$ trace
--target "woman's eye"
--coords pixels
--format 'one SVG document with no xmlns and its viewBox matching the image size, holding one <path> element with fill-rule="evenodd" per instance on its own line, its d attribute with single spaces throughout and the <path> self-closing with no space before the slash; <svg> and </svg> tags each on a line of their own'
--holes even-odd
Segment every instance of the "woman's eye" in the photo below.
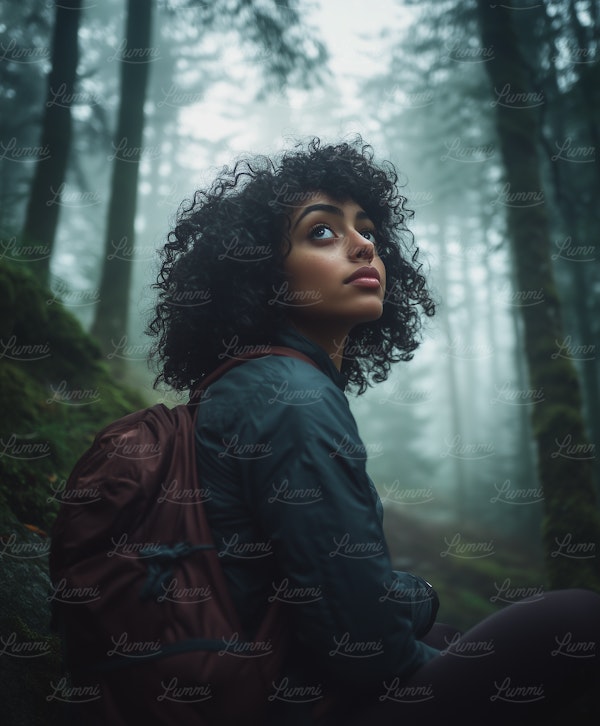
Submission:
<svg viewBox="0 0 600 726">
<path fill-rule="evenodd" d="M 374 244 L 378 243 L 377 242 L 377 239 L 374 230 L 366 230 L 362 232 L 361 231 L 362 237 L 363 236 Z"/>
<path fill-rule="evenodd" d="M 309 233 L 309 237 L 313 239 L 319 240 L 332 239 L 337 237 L 331 228 L 323 224 L 318 224 L 311 229 Z"/>
</svg>

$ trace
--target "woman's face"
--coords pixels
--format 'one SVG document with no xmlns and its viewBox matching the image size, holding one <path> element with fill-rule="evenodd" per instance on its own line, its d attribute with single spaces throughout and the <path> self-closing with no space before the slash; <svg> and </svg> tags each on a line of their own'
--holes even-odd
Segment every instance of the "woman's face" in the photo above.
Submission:
<svg viewBox="0 0 600 726">
<path fill-rule="evenodd" d="M 376 227 L 361 207 L 350 199 L 339 201 L 324 193 L 317 192 L 307 196 L 307 202 L 297 207 L 291 215 L 289 237 L 291 249 L 283 264 L 287 277 L 286 288 L 280 296 L 279 302 L 289 307 L 289 319 L 305 334 L 318 340 L 326 336 L 345 336 L 357 324 L 376 320 L 382 315 L 386 281 L 385 267 L 377 252 Z"/>
</svg>

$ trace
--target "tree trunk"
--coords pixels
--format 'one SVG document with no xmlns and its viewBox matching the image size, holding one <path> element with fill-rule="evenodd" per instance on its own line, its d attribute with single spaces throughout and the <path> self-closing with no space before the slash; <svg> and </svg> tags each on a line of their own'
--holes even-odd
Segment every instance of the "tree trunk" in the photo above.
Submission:
<svg viewBox="0 0 600 726">
<path fill-rule="evenodd" d="M 574 241 L 575 250 L 580 243 L 584 247 L 587 240 L 595 239 L 596 233 L 593 223 L 595 203 L 600 189 L 597 176 L 586 171 L 586 186 L 591 195 L 589 199 L 583 198 L 579 191 L 582 173 L 581 166 L 561 158 L 553 158 L 552 139 L 568 139 L 569 119 L 567 105 L 561 97 L 555 64 L 550 64 L 544 75 L 544 86 L 557 102 L 546 122 L 549 127 L 547 137 L 542 140 L 550 162 L 550 175 L 553 185 L 556 206 L 560 213 L 569 239 Z M 563 263 L 569 274 L 569 284 L 572 290 L 572 314 L 577 344 L 564 346 L 575 359 L 580 361 L 581 378 L 584 395 L 584 413 L 588 424 L 591 441 L 598 452 L 600 445 L 600 368 L 597 358 L 588 351 L 595 350 L 594 339 L 595 334 L 594 279 L 588 268 L 594 261 L 582 259 L 569 260 L 567 251 L 567 260 Z M 587 72 L 584 67 L 577 82 L 587 123 L 583 125 L 583 130 L 589 129 L 589 140 L 600 150 L 595 118 L 597 114 L 593 104 L 593 91 L 583 83 Z M 559 57 L 559 40 L 554 32 L 551 19 L 545 7 L 542 13 L 546 41 L 549 46 L 549 57 Z M 578 20 L 574 4 L 570 2 L 569 9 L 570 21 L 579 47 L 593 53 L 593 48 L 587 47 L 585 33 Z M 600 459 L 595 457 L 594 464 L 596 491 L 600 493 Z M 600 164 L 594 163 L 593 167 L 600 170 Z"/>
<path fill-rule="evenodd" d="M 529 409 L 538 405 L 534 399 L 530 406 L 518 406 L 518 421 L 516 422 L 518 443 L 515 460 L 519 464 L 515 476 L 524 489 L 538 489 L 540 485 L 539 477 L 536 467 L 536 444 L 532 432 L 532 423 Z M 525 355 L 525 340 L 523 315 L 519 309 L 514 307 L 511 314 L 514 333 L 515 346 L 514 351 L 514 367 L 516 378 L 516 388 L 520 391 L 525 391 L 529 384 L 529 378 L 527 362 Z M 538 539 L 537 533 L 539 529 L 539 507 L 532 503 L 522 507 L 522 517 L 516 522 L 520 530 L 524 528 L 529 538 Z M 513 290 L 517 290 L 513 260 L 510 283 Z M 532 500 L 538 500 L 537 495 L 533 495 Z"/>
<path fill-rule="evenodd" d="M 114 353 L 117 346 L 127 335 L 128 314 L 135 241 L 135 220 L 137 203 L 139 168 L 141 159 L 144 122 L 144 106 L 149 73 L 149 65 L 153 59 L 153 52 L 150 46 L 153 2 L 149 0 L 128 0 L 125 42 L 121 57 L 121 88 L 117 130 L 115 137 L 112 178 L 105 243 L 105 250 L 96 316 L 91 332 L 97 339 L 105 353 Z M 123 362 L 122 358 L 114 355 L 113 362 Z"/>
<path fill-rule="evenodd" d="M 465 429 L 462 399 L 459 390 L 460 383 L 456 364 L 454 347 L 458 345 L 457 340 L 453 336 L 453 329 L 449 307 L 449 290 L 450 286 L 448 276 L 449 264 L 441 267 L 439 283 L 442 304 L 438 307 L 447 341 L 447 363 L 444 368 L 449 395 L 450 413 L 450 429 L 446 444 L 447 450 L 445 454 L 452 459 L 455 495 L 454 502 L 455 509 L 454 514 L 456 521 L 462 526 L 467 518 L 469 483 L 466 462 L 455 450 L 459 449 Z M 442 221 L 438 226 L 438 236 L 440 247 L 440 255 L 443 260 L 448 260 L 446 237 L 447 221 L 448 217 L 444 215 Z"/>
<path fill-rule="evenodd" d="M 43 114 L 40 146 L 43 154 L 37 161 L 31 187 L 22 234 L 23 250 L 32 249 L 30 261 L 31 268 L 47 283 L 59 216 L 61 195 L 65 178 L 72 133 L 71 103 L 75 85 L 78 60 L 78 31 L 81 13 L 81 0 L 61 0 L 56 2 L 55 21 L 52 40 L 51 60 L 52 67 L 48 77 L 48 88 Z"/>
<path fill-rule="evenodd" d="M 582 105 L 585 110 L 585 122 L 591 144 L 595 150 L 597 162 L 592 165 L 596 172 L 596 189 L 600 180 L 600 165 L 597 158 L 600 151 L 600 131 L 599 127 L 600 117 L 600 110 L 599 106 L 600 96 L 597 87 L 598 73 L 592 71 L 595 64 L 585 62 L 579 70 L 577 85 L 580 94 Z M 576 40 L 578 49 L 584 54 L 584 58 L 591 58 L 595 55 L 593 46 L 586 30 L 582 25 L 578 17 L 574 0 L 569 0 L 569 23 L 573 30 Z"/>
<path fill-rule="evenodd" d="M 592 476 L 593 448 L 585 439 L 579 379 L 572 361 L 558 356 L 556 341 L 564 340 L 560 306 L 552 271 L 550 232 L 547 214 L 543 200 L 540 167 L 536 145 L 539 130 L 525 79 L 524 64 L 511 21 L 511 9 L 501 4 L 492 5 L 486 0 L 477 0 L 482 45 L 495 51 L 485 65 L 495 92 L 503 91 L 502 99 L 495 103 L 497 129 L 505 169 L 507 220 L 520 294 L 542 294 L 542 300 L 522 307 L 525 336 L 525 348 L 531 387 L 544 398 L 532 408 L 532 422 L 537 444 L 540 480 L 544 493 L 545 513 L 543 531 L 549 582 L 552 588 L 581 586 L 600 590 L 598 547 L 600 527 Z"/>
</svg>

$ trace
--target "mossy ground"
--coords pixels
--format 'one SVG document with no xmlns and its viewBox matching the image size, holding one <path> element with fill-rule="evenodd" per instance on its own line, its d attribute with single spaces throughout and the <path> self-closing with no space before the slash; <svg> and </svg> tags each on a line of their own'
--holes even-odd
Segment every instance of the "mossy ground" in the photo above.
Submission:
<svg viewBox="0 0 600 726">
<path fill-rule="evenodd" d="M 423 521 L 390 508 L 385 514 L 384 527 L 393 562 L 396 568 L 415 572 L 432 583 L 441 598 L 438 620 L 454 626 L 464 632 L 489 615 L 510 604 L 511 598 L 517 599 L 521 596 L 531 596 L 548 589 L 541 545 L 533 548 L 531 543 L 497 536 L 489 532 L 481 532 L 475 527 L 462 524 L 460 528 L 461 541 L 482 545 L 473 552 L 461 552 L 450 545 L 456 534 L 456 523 L 451 522 L 443 524 Z"/>
<path fill-rule="evenodd" d="M 0 262 L 0 489 L 0 701 L 2 705 L 2 722 L 14 726 L 45 726 L 62 722 L 62 705 L 52 697 L 53 687 L 61 679 L 59 641 L 50 628 L 50 584 L 47 561 L 49 542 L 48 537 L 68 475 L 77 459 L 89 445 L 97 431 L 112 420 L 147 404 L 136 391 L 118 384 L 96 345 L 84 332 L 78 322 L 26 270 Z"/>
<path fill-rule="evenodd" d="M 114 377 L 93 341 L 84 333 L 76 319 L 56 302 L 50 292 L 42 288 L 30 274 L 3 263 L 0 267 L 0 315 L 1 325 L 0 348 L 0 410 L 4 411 L 0 424 L 0 494 L 20 521 L 48 529 L 57 511 L 60 492 L 76 459 L 90 444 L 96 432 L 108 422 L 146 404 L 138 393 L 115 384 Z"/>
</svg>

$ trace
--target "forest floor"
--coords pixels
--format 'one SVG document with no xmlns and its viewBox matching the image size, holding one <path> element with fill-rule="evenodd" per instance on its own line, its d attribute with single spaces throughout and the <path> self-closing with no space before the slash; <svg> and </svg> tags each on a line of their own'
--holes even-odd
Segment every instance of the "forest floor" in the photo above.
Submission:
<svg viewBox="0 0 600 726">
<path fill-rule="evenodd" d="M 476 527 L 450 521 L 441 523 L 429 521 L 404 512 L 397 507 L 387 509 L 384 518 L 384 529 L 395 569 L 410 571 L 423 577 L 433 585 L 440 598 L 439 620 L 465 631 L 487 616 L 525 597 L 540 597 L 547 588 L 541 544 L 536 547 L 525 541 L 497 532 L 483 531 Z"/>
</svg>

